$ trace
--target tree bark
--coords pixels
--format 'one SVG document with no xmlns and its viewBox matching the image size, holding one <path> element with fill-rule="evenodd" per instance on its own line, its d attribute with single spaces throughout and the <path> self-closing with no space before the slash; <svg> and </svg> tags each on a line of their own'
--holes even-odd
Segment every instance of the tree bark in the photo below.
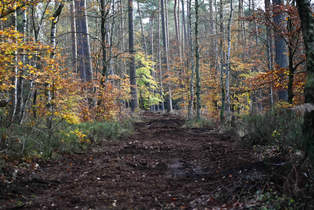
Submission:
<svg viewBox="0 0 314 210">
<path fill-rule="evenodd" d="M 234 0 L 231 0 L 230 3 L 230 13 L 228 21 L 227 34 L 228 32 L 227 36 L 228 48 L 226 60 L 226 97 L 226 110 L 228 114 L 229 116 L 230 114 L 230 105 L 231 107 L 230 100 L 230 75 L 231 67 L 230 63 L 231 45 L 231 27 L 233 12 L 233 6 L 232 1 Z"/>
<path fill-rule="evenodd" d="M 187 46 L 187 33 L 186 28 L 185 13 L 185 7 L 184 0 L 181 0 L 182 14 L 182 18 L 183 34 L 183 41 L 182 39 L 183 45 L 183 53 L 185 49 L 185 46 Z"/>
<path fill-rule="evenodd" d="M 51 46 L 53 50 L 51 53 L 50 58 L 54 59 L 55 53 L 54 51 L 56 47 L 56 40 L 57 24 L 63 8 L 64 7 L 63 3 L 60 3 L 56 9 L 52 16 L 53 18 L 51 22 L 51 29 L 50 40 Z M 52 102 L 52 101 L 54 98 L 54 92 L 53 90 L 51 91 L 50 89 L 51 85 L 52 85 L 52 89 L 54 89 L 54 82 L 52 82 L 52 84 L 47 84 L 47 107 L 50 113 L 47 120 L 47 126 L 49 130 L 52 129 L 52 122 L 54 115 L 54 105 Z"/>
<path fill-rule="evenodd" d="M 161 14 L 162 30 L 163 48 L 163 64 L 165 67 L 167 73 L 169 70 L 168 51 L 168 41 L 167 36 L 168 38 L 167 28 L 166 24 L 167 26 L 166 14 L 165 9 L 166 7 L 164 3 L 164 0 L 160 0 L 161 2 Z M 169 83 L 168 85 L 168 97 L 167 110 L 168 112 L 172 112 L 172 91 Z"/>
<path fill-rule="evenodd" d="M 130 82 L 131 88 L 130 86 L 131 92 L 131 111 L 134 112 L 138 106 L 137 93 L 136 78 L 135 59 L 134 40 L 133 21 L 133 0 L 128 0 L 128 18 L 129 38 L 129 50 L 130 58 L 129 62 L 130 72 Z"/>
<path fill-rule="evenodd" d="M 78 64 L 78 71 L 80 72 L 80 76 L 82 81 L 91 81 L 92 79 L 92 69 L 90 51 L 90 45 L 88 31 L 88 25 L 86 7 L 86 0 L 73 0 L 75 1 L 76 21 L 77 43 L 78 53 L 77 53 L 79 61 Z"/>
<path fill-rule="evenodd" d="M 164 98 L 163 93 L 163 71 L 162 64 L 161 47 L 161 32 L 160 28 L 161 22 L 161 1 L 159 0 L 159 6 L 158 19 L 158 23 L 157 27 L 158 31 L 158 49 L 157 47 L 158 55 L 158 61 L 159 75 L 160 89 L 159 93 L 161 98 L 162 98 L 161 107 L 161 111 L 164 112 L 165 110 Z"/>
<path fill-rule="evenodd" d="M 70 2 L 71 24 L 71 40 L 72 44 L 71 48 L 72 58 L 73 71 L 77 73 L 78 73 L 77 66 L 77 46 L 76 29 L 76 22 L 75 17 L 74 0 L 73 0 Z"/>
<path fill-rule="evenodd" d="M 277 65 L 279 69 L 288 67 L 289 63 L 287 55 L 287 47 L 286 43 L 284 39 L 280 34 L 276 33 L 275 34 L 275 62 Z M 279 27 L 283 24 L 284 18 L 284 14 L 281 12 L 279 7 L 283 4 L 283 0 L 273 0 L 273 4 L 275 12 L 274 17 L 274 23 Z M 288 101 L 288 94 L 287 89 L 282 89 L 278 91 L 278 97 L 279 101 Z M 284 74 L 280 75 L 280 79 L 283 80 Z"/>
<path fill-rule="evenodd" d="M 100 23 L 101 37 L 102 58 L 102 71 L 101 73 L 104 78 L 106 76 L 108 72 L 107 61 L 107 43 L 106 36 L 107 32 L 106 23 L 107 17 L 109 13 L 109 9 L 107 7 L 105 0 L 100 0 L 100 7 L 101 19 Z"/>
<path fill-rule="evenodd" d="M 147 55 L 148 54 L 146 41 L 145 39 L 144 30 L 142 16 L 140 5 L 138 0 L 137 2 L 138 12 L 140 21 L 141 37 L 142 41 L 142 45 L 145 55 Z"/>
<path fill-rule="evenodd" d="M 314 165 L 314 107 L 314 48 L 314 18 L 312 14 L 311 5 L 311 0 L 297 0 L 297 5 L 301 22 L 303 38 L 305 46 L 306 58 L 306 69 L 307 73 L 305 87 L 304 91 L 305 99 L 305 103 L 309 104 L 311 108 L 305 110 L 304 121 L 303 125 L 304 143 L 305 150 L 309 155 Z"/>
<path fill-rule="evenodd" d="M 219 45 L 220 59 L 220 77 L 221 95 L 221 100 L 220 117 L 220 121 L 223 122 L 224 120 L 225 102 L 225 97 L 224 78 L 224 71 L 225 67 L 224 60 L 224 52 L 223 47 L 224 35 L 223 16 L 223 1 L 220 1 L 219 12 L 219 21 L 220 21 L 219 25 L 220 33 Z"/>
<path fill-rule="evenodd" d="M 273 46 L 272 29 L 267 24 L 266 27 L 266 49 L 268 69 L 270 71 L 274 70 L 273 69 Z M 270 0 L 264 0 L 265 8 L 266 17 L 269 18 L 271 17 L 270 11 L 271 13 L 270 4 Z M 270 96 L 269 94 L 270 100 L 270 106 L 272 107 L 274 102 L 273 95 L 273 85 L 271 82 L 270 89 Z"/>
<path fill-rule="evenodd" d="M 193 117 L 193 113 L 194 95 L 194 75 L 195 71 L 194 66 L 194 61 L 192 58 L 190 62 L 188 62 L 188 67 L 189 69 L 191 65 L 191 72 L 189 87 L 190 91 L 190 96 L 188 104 L 188 119 L 192 119 Z M 191 10 L 192 6 L 191 4 L 191 0 L 188 0 L 187 10 L 188 24 L 187 28 L 188 34 L 188 42 L 189 40 L 188 47 L 189 45 L 188 57 L 192 57 L 193 50 L 192 37 L 192 23 Z M 191 64 L 190 63 L 191 61 Z"/>
<path fill-rule="evenodd" d="M 200 95 L 201 93 L 200 80 L 199 59 L 200 61 L 199 50 L 199 44 L 198 37 L 199 33 L 198 29 L 199 19 L 199 4 L 198 0 L 195 0 L 195 64 L 196 82 L 196 116 L 198 120 L 200 120 L 201 110 L 201 101 Z"/>
</svg>

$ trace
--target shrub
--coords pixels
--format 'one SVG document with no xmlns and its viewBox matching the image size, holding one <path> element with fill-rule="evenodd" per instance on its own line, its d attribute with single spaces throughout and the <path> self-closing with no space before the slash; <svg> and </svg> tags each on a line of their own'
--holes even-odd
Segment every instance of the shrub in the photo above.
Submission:
<svg viewBox="0 0 314 210">
<path fill-rule="evenodd" d="M 63 121 L 53 127 L 55 128 L 51 130 L 47 129 L 44 123 L 39 123 L 34 126 L 30 126 L 13 124 L 8 128 L 0 128 L 1 147 L 0 150 L 11 157 L 21 157 L 26 156 L 30 157 L 47 158 L 56 157 L 59 153 L 68 152 L 80 152 L 86 149 L 91 143 L 102 140 L 109 139 L 116 139 L 128 135 L 132 132 L 132 123 L 128 121 L 122 122 L 109 121 L 107 122 L 89 122 L 73 125 L 75 124 L 70 124 L 65 121 Z M 5 141 L 3 141 L 1 136 L 5 136 Z"/>
<path fill-rule="evenodd" d="M 194 118 L 190 120 L 187 120 L 184 126 L 188 128 L 213 128 L 215 125 L 216 124 L 212 121 L 208 119 L 202 118 L 200 119 Z"/>
<path fill-rule="evenodd" d="M 290 109 L 283 109 L 277 108 L 263 114 L 251 115 L 242 116 L 242 121 L 246 135 L 244 139 L 246 144 L 255 145 L 278 145 L 281 147 L 285 147 L 290 146 L 294 148 L 301 149 L 303 144 L 302 140 L 303 138 L 302 129 L 303 119 L 302 115 L 298 114 Z"/>
<path fill-rule="evenodd" d="M 96 142 L 100 140 L 109 139 L 116 139 L 125 136 L 129 135 L 132 131 L 132 123 L 129 121 L 125 121 L 123 122 L 87 122 L 79 124 L 74 127 L 76 127 L 82 131 L 91 141 L 95 141 Z"/>
</svg>

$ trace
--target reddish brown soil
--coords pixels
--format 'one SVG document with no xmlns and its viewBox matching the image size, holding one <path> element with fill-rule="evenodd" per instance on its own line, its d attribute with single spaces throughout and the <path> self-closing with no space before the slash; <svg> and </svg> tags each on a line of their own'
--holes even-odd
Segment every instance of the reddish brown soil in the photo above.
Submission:
<svg viewBox="0 0 314 210">
<path fill-rule="evenodd" d="M 263 164 L 255 160 L 252 152 L 241 148 L 238 144 L 235 137 L 221 134 L 209 129 L 195 129 L 183 128 L 184 121 L 177 116 L 145 113 L 143 117 L 143 122 L 135 124 L 135 133 L 127 138 L 113 141 L 107 141 L 92 148 L 85 154 L 66 155 L 60 160 L 41 163 L 38 169 L 29 174 L 19 175 L 13 184 L 1 186 L 0 194 L 0 209 L 206 209 L 217 209 L 221 207 L 239 209 L 250 203 L 243 201 L 242 196 L 249 192 L 254 194 L 261 185 L 265 168 Z"/>
</svg>

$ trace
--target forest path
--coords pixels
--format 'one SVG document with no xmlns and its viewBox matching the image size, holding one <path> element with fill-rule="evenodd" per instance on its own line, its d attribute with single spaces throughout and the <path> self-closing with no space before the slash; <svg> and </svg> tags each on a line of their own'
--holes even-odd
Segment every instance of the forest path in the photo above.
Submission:
<svg viewBox="0 0 314 210">
<path fill-rule="evenodd" d="M 245 205 L 238 201 L 239 197 L 248 191 L 255 192 L 261 176 L 263 176 L 263 165 L 259 165 L 251 152 L 239 147 L 233 137 L 223 134 L 219 134 L 212 130 L 183 128 L 184 120 L 175 115 L 165 114 L 144 113 L 143 122 L 135 124 L 135 134 L 124 139 L 112 141 L 106 141 L 100 145 L 94 147 L 85 154 L 65 155 L 61 160 L 42 163 L 39 168 L 30 175 L 18 181 L 14 188 L 6 195 L 2 195 L 1 202 L 7 195 L 7 202 L 1 209 L 13 208 L 26 209 L 206 209 L 217 209 L 223 205 L 227 209 L 241 209 Z"/>
</svg>

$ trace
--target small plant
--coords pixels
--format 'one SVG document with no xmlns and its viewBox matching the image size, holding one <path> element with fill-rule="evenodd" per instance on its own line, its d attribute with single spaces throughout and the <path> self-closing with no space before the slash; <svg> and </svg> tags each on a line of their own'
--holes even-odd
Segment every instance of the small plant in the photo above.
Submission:
<svg viewBox="0 0 314 210">
<path fill-rule="evenodd" d="M 261 114 L 254 115 L 250 114 L 251 115 L 242 116 L 242 123 L 244 123 L 244 130 L 246 131 L 246 135 L 244 139 L 245 144 L 256 145 L 277 145 L 282 148 L 287 147 L 292 147 L 296 149 L 301 149 L 303 144 L 302 139 L 302 127 L 303 121 L 302 117 L 295 112 L 289 109 L 275 108 L 274 110 Z"/>
<path fill-rule="evenodd" d="M 132 122 L 127 120 L 122 122 L 115 121 L 93 122 L 88 122 L 77 124 L 71 124 L 66 121 L 61 121 L 55 124 L 52 130 L 47 129 L 44 122 L 33 123 L 29 125 L 24 124 L 24 125 L 13 124 L 8 128 L 0 128 L 1 147 L 0 151 L 12 157 L 22 157 L 26 156 L 32 158 L 46 158 L 57 157 L 58 153 L 69 152 L 79 152 L 84 150 L 92 143 L 107 139 L 115 139 L 129 135 L 132 131 Z"/>
<path fill-rule="evenodd" d="M 208 119 L 202 118 L 201 119 L 193 118 L 193 119 L 186 121 L 185 125 L 184 126 L 188 128 L 213 128 L 215 124 L 214 123 L 214 122 Z"/>
</svg>

